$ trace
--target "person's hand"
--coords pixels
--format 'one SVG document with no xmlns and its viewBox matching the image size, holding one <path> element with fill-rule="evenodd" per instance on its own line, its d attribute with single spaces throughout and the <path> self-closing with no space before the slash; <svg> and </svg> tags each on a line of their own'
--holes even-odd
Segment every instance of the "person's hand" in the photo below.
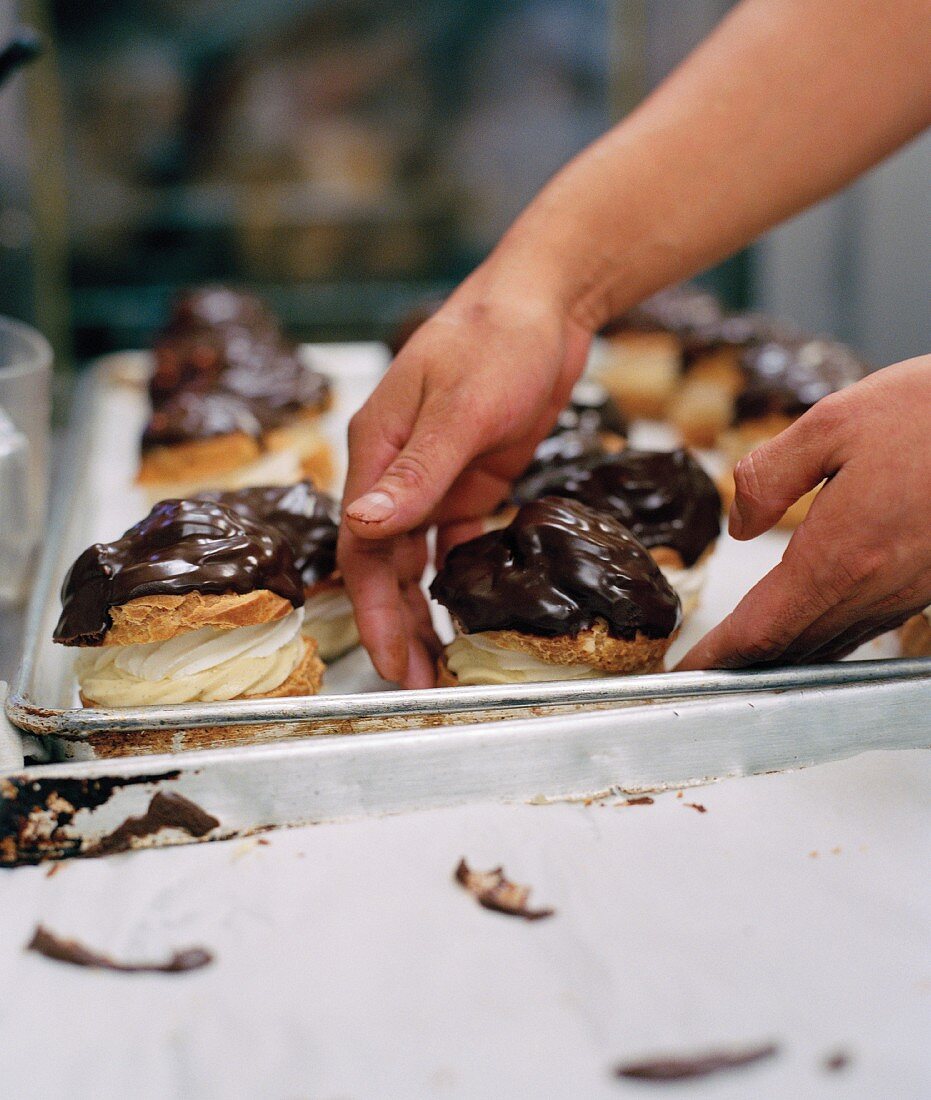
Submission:
<svg viewBox="0 0 931 1100">
<path fill-rule="evenodd" d="M 438 523 L 440 548 L 480 532 L 480 521 L 502 500 L 567 402 L 584 363 L 591 335 L 552 300 L 489 289 L 480 271 L 410 338 L 365 406 L 354 417 L 349 428 L 349 465 L 338 553 L 339 565 L 354 606 L 361 639 L 381 676 L 411 688 L 434 685 L 436 641 L 431 627 L 427 601 L 418 585 L 427 559 L 426 528 Z"/>
<path fill-rule="evenodd" d="M 931 355 L 891 366 L 818 403 L 788 429 L 747 456 L 735 469 L 736 496 L 730 515 L 730 533 L 740 540 L 752 539 L 772 527 L 792 503 L 827 478 L 803 523 L 795 531 L 780 563 L 748 593 L 729 616 L 692 649 L 678 666 L 680 670 L 736 667 L 766 663 L 813 663 L 844 657 L 862 643 L 896 627 L 931 601 Z"/>
</svg>

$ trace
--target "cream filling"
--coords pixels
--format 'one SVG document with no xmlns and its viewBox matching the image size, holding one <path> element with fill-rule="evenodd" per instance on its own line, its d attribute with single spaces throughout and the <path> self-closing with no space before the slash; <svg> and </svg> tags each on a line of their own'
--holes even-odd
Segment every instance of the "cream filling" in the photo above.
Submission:
<svg viewBox="0 0 931 1100">
<path fill-rule="evenodd" d="M 306 600 L 303 633 L 317 641 L 319 657 L 325 661 L 334 660 L 360 643 L 352 605 L 344 589 L 340 587 L 324 590 Z"/>
<path fill-rule="evenodd" d="M 301 480 L 300 456 L 293 450 L 284 449 L 265 453 L 254 461 L 224 473 L 182 480 L 148 484 L 144 486 L 145 496 L 154 503 L 164 499 L 188 497 L 206 489 L 229 491 L 264 485 L 289 485 Z"/>
<path fill-rule="evenodd" d="M 683 618 L 693 613 L 699 607 L 701 594 L 707 578 L 707 571 L 708 559 L 698 562 L 690 568 L 679 568 L 671 566 L 660 566 L 661 571 L 669 584 L 678 594 L 682 608 Z"/>
<path fill-rule="evenodd" d="M 268 693 L 283 684 L 304 657 L 305 645 L 302 635 L 303 608 L 297 608 L 278 621 L 226 630 L 208 627 L 184 633 L 166 641 L 124 646 L 105 646 L 84 649 L 76 658 L 75 671 L 83 696 L 105 706 L 129 706 L 227 700 L 240 696 Z"/>
<path fill-rule="evenodd" d="M 509 649 L 496 644 L 481 633 L 458 635 L 445 649 L 446 665 L 462 685 L 505 684 L 600 678 L 611 674 L 584 664 L 557 664 L 546 662 L 526 652 Z"/>
</svg>

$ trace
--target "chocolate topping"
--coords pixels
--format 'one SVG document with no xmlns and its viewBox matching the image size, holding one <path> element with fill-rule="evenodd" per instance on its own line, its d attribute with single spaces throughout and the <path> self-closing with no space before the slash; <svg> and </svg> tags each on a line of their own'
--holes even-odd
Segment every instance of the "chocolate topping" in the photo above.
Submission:
<svg viewBox="0 0 931 1100">
<path fill-rule="evenodd" d="M 203 286 L 186 289 L 177 296 L 172 304 L 169 327 L 175 329 L 202 326 L 218 327 L 234 325 L 254 331 L 277 331 L 276 319 L 266 305 L 258 296 L 219 284 L 209 284 Z"/>
<path fill-rule="evenodd" d="M 685 566 L 691 566 L 720 534 L 721 500 L 714 483 L 688 451 L 653 452 L 628 449 L 615 455 L 587 457 L 539 471 L 523 478 L 515 485 L 513 498 L 518 504 L 545 496 L 567 497 L 611 514 L 628 528 L 647 547 L 669 547 L 679 552 Z"/>
<path fill-rule="evenodd" d="M 142 453 L 157 447 L 167 446 L 235 434 L 244 434 L 257 439 L 262 435 L 263 425 L 248 402 L 232 395 L 215 391 L 201 392 L 192 390 L 179 392 L 156 408 L 145 427 L 141 441 Z"/>
<path fill-rule="evenodd" d="M 791 340 L 799 337 L 799 330 L 787 323 L 760 313 L 744 312 L 725 315 L 712 322 L 698 326 L 688 333 L 684 341 L 683 356 L 684 366 L 687 371 L 701 357 L 725 348 L 738 350 L 774 340 Z"/>
<path fill-rule="evenodd" d="M 561 412 L 551 433 L 536 447 L 533 460 L 521 477 L 531 476 L 555 464 L 561 464 L 585 457 L 600 456 L 614 452 L 618 446 L 610 447 L 610 439 L 616 437 L 617 446 L 626 438 L 628 427 L 627 421 L 614 400 L 600 384 L 585 379 L 574 388 L 570 404 Z"/>
<path fill-rule="evenodd" d="M 669 332 L 681 337 L 687 337 L 698 328 L 719 322 L 723 315 L 721 304 L 713 294 L 688 284 L 665 289 L 650 297 L 604 328 L 602 333 L 609 336 L 627 331 L 650 332 Z"/>
<path fill-rule="evenodd" d="M 616 519 L 576 502 L 551 497 L 523 505 L 509 525 L 453 548 L 431 586 L 431 595 L 451 611 L 466 632 L 513 630 L 543 636 L 574 636 L 603 618 L 613 636 L 630 640 L 639 633 L 652 638 L 667 638 L 680 623 L 679 600 L 643 546 Z"/>
<path fill-rule="evenodd" d="M 768 342 L 750 347 L 741 355 L 740 366 L 746 377 L 746 387 L 736 398 L 735 423 L 765 417 L 769 415 L 799 416 L 824 397 L 858 381 L 871 369 L 846 346 L 837 341 L 823 338 L 797 339 Z"/>
<path fill-rule="evenodd" d="M 335 501 L 328 495 L 316 489 L 308 479 L 291 486 L 250 488 L 236 491 L 198 494 L 200 499 L 217 501 L 246 517 L 276 527 L 291 546 L 297 567 L 306 589 L 332 576 L 336 569 L 336 552 L 339 512 Z"/>
<path fill-rule="evenodd" d="M 157 791 L 153 796 L 146 811 L 141 815 L 128 817 L 115 829 L 82 853 L 87 856 L 110 855 L 132 850 L 134 840 L 152 837 L 166 829 L 177 829 L 197 838 L 203 837 L 220 825 L 220 821 L 197 804 L 175 792 Z"/>
<path fill-rule="evenodd" d="M 146 517 L 113 543 L 95 543 L 78 557 L 65 579 L 62 590 L 63 610 L 52 638 L 64 645 L 99 646 L 111 624 L 110 609 L 140 597 L 154 595 L 182 595 L 193 591 L 212 594 L 244 594 L 265 588 L 300 607 L 304 601 L 304 592 L 291 549 L 279 531 L 256 522 L 216 502 L 171 499 L 158 503 Z"/>
<path fill-rule="evenodd" d="M 775 1056 L 778 1052 L 778 1046 L 768 1043 L 755 1047 L 731 1050 L 718 1050 L 687 1057 L 670 1056 L 623 1064 L 615 1068 L 616 1076 L 620 1078 L 655 1081 L 677 1081 L 704 1077 L 724 1071 L 741 1068 Z"/>
</svg>

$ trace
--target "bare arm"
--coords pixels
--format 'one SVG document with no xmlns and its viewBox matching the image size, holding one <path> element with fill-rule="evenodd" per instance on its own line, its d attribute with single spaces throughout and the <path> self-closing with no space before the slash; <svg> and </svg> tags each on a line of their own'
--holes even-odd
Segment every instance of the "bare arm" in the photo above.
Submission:
<svg viewBox="0 0 931 1100">
<path fill-rule="evenodd" d="M 781 219 L 834 190 L 919 132 L 931 119 L 931 39 L 925 31 L 931 15 L 929 0 L 744 0 L 698 50 L 633 114 L 559 173 L 519 218 L 486 262 L 461 285 L 443 309 L 410 340 L 350 429 L 350 465 L 339 559 L 354 601 L 363 640 L 383 675 L 417 687 L 432 680 L 426 607 L 413 578 L 424 558 L 423 528 L 437 522 L 459 538 L 502 497 L 552 423 L 584 364 L 588 339 L 601 323 L 652 292 L 725 256 Z"/>
</svg>

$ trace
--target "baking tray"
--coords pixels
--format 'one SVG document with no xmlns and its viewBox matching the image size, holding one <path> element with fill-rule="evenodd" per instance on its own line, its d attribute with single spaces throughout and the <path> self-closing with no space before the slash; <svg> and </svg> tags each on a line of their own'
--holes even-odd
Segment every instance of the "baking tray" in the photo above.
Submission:
<svg viewBox="0 0 931 1100">
<path fill-rule="evenodd" d="M 150 367 L 147 353 L 124 353 L 99 361 L 80 382 L 74 405 L 71 434 L 26 631 L 24 661 L 7 706 L 10 719 L 25 729 L 73 743 L 63 751 L 73 756 L 84 741 L 85 755 L 170 751 L 235 742 L 252 743 L 282 738 L 478 720 L 488 713 L 506 717 L 529 707 L 547 714 L 552 708 L 628 704 L 672 698 L 904 679 L 927 674 L 927 662 L 863 662 L 814 668 L 722 673 L 671 674 L 562 683 L 397 691 L 378 677 L 363 650 L 356 650 L 327 669 L 324 696 L 118 709 L 84 709 L 78 703 L 71 667 L 75 651 L 51 644 L 51 631 L 59 612 L 58 592 L 63 576 L 77 554 L 93 540 L 114 538 L 148 511 L 147 502 L 133 485 L 139 434 L 147 412 L 144 385 Z M 703 607 L 686 625 L 671 655 L 673 661 L 729 610 L 738 596 L 779 559 L 786 543 L 786 535 L 773 532 L 747 546 L 723 538 L 711 562 Z M 381 345 L 306 345 L 304 354 L 334 378 L 335 405 L 326 422 L 341 475 L 345 461 L 345 429 L 352 412 L 362 403 L 382 373 L 387 359 Z M 661 427 L 641 424 L 639 442 L 662 443 Z M 888 643 L 868 646 L 867 654 L 875 658 L 893 655 Z M 450 629 L 441 609 L 435 608 L 440 632 Z"/>
<path fill-rule="evenodd" d="M 259 769 L 270 789 L 283 790 L 283 775 L 303 775 L 291 802 L 283 795 L 277 809 L 244 800 L 229 824 L 234 830 L 434 804 L 466 797 L 519 797 L 595 790 L 614 785 L 680 784 L 828 759 L 872 747 L 918 747 L 931 741 L 926 696 L 931 660 L 891 660 L 897 647 L 886 638 L 860 652 L 871 660 L 802 668 L 666 674 L 568 683 L 398 691 L 381 681 L 359 649 L 328 668 L 324 694 L 312 698 L 276 699 L 109 710 L 79 707 L 71 670 L 73 652 L 50 642 L 61 580 L 77 553 L 93 540 L 114 538 L 148 510 L 132 483 L 139 430 L 146 413 L 144 384 L 149 358 L 143 353 L 126 353 L 101 361 L 84 376 L 76 393 L 70 436 L 26 629 L 24 660 L 6 705 L 14 724 L 47 738 L 59 760 L 99 762 L 43 765 L 10 780 L 0 791 L 0 838 L 23 834 L 22 799 L 41 815 L 45 798 L 72 777 L 86 794 L 109 776 L 136 799 L 170 781 L 202 797 Z M 671 656 L 679 655 L 732 607 L 739 595 L 778 560 L 787 540 L 775 532 L 747 545 L 723 537 L 711 564 L 703 607 L 685 628 Z M 386 352 L 378 345 L 330 345 L 305 348 L 305 354 L 335 379 L 336 403 L 327 425 L 342 463 L 346 423 L 385 368 Z M 91 842 L 108 820 L 98 813 L 79 826 L 40 828 L 45 852 L 66 854 Z M 642 445 L 663 444 L 662 428 L 638 424 L 633 441 Z M 298 793 L 308 785 L 325 800 L 316 808 Z M 331 791 L 316 780 L 330 774 L 343 777 Z M 13 862 L 33 849 L 16 842 Z M 157 843 L 186 839 L 169 830 Z M 4 823 L 4 804 L 19 808 Z M 393 795 L 383 792 L 381 769 Z"/>
</svg>

